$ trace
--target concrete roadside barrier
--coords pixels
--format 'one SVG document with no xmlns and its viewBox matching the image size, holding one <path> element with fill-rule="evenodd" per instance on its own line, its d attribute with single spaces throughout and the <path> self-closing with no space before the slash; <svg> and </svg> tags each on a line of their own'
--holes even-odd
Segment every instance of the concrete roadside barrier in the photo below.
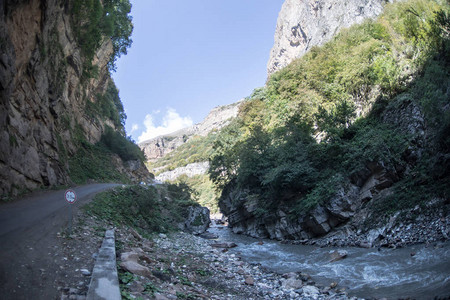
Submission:
<svg viewBox="0 0 450 300">
<path fill-rule="evenodd" d="M 104 239 L 95 263 L 87 296 L 87 300 L 121 300 L 120 290 L 119 286 L 116 263 L 115 243 L 114 230 L 106 230 Z"/>
</svg>

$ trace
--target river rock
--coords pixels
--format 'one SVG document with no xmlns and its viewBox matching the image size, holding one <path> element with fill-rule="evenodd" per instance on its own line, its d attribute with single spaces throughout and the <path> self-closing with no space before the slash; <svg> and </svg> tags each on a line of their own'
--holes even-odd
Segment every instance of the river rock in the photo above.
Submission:
<svg viewBox="0 0 450 300">
<path fill-rule="evenodd" d="M 346 250 L 335 250 L 330 253 L 330 262 L 335 262 L 343 259 L 347 257 L 348 253 Z"/>
<path fill-rule="evenodd" d="M 307 285 L 302 288 L 303 294 L 303 296 L 310 297 L 314 298 L 312 299 L 317 299 L 320 293 L 319 289 L 316 287 L 311 285 Z"/>
<path fill-rule="evenodd" d="M 200 206 L 190 206 L 188 212 L 188 216 L 184 224 L 184 229 L 189 232 L 195 234 L 201 234 L 205 232 L 208 228 L 210 223 L 210 212 L 208 208 Z"/>
<path fill-rule="evenodd" d="M 91 274 L 91 272 L 89 270 L 85 269 L 80 269 L 80 271 L 82 274 L 82 275 L 86 276 L 90 276 Z"/>
<path fill-rule="evenodd" d="M 152 278 L 152 274 L 148 268 L 139 264 L 139 263 L 132 261 L 126 261 L 120 263 L 120 267 L 129 272 L 134 274 L 143 276 L 148 278 Z"/>
<path fill-rule="evenodd" d="M 121 254 L 121 260 L 124 261 L 137 261 L 139 257 L 138 253 L 134 251 L 129 251 L 131 252 L 125 252 Z"/>
<path fill-rule="evenodd" d="M 232 248 L 237 247 L 237 244 L 233 243 L 215 243 L 211 244 L 211 247 L 218 248 Z"/>
<path fill-rule="evenodd" d="M 284 273 L 282 276 L 282 277 L 287 279 L 292 278 L 297 278 L 298 276 L 298 274 L 294 272 L 290 272 L 288 273 Z"/>
<path fill-rule="evenodd" d="M 289 289 L 296 290 L 302 288 L 303 284 L 302 281 L 294 278 L 288 278 L 282 282 L 282 287 L 285 289 Z"/>
<path fill-rule="evenodd" d="M 384 233 L 386 229 L 385 227 L 380 227 L 382 228 L 378 228 L 370 230 L 367 235 L 367 242 L 371 244 L 372 245 L 377 241 L 379 241 L 384 235 Z"/>
<path fill-rule="evenodd" d="M 245 279 L 245 284 L 250 285 L 254 285 L 254 278 L 250 276 L 247 276 Z"/>
<path fill-rule="evenodd" d="M 213 240 L 218 238 L 218 235 L 212 233 L 206 232 L 199 235 L 202 238 L 210 240 Z"/>
<path fill-rule="evenodd" d="M 149 278 L 153 278 L 152 274 L 149 268 L 139 264 L 137 261 L 139 257 L 139 255 L 135 252 L 126 252 L 122 253 L 121 258 L 122 262 L 120 263 L 120 267 L 129 272 L 134 274 L 143 276 Z"/>
</svg>

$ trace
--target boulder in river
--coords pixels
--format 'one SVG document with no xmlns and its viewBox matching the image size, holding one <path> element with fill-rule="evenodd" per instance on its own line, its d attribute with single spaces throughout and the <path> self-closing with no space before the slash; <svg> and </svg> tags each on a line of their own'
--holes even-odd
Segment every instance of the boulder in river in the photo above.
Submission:
<svg viewBox="0 0 450 300">
<path fill-rule="evenodd" d="M 233 243 L 215 243 L 211 244 L 211 247 L 218 248 L 232 248 L 237 247 L 237 244 Z"/>
<path fill-rule="evenodd" d="M 335 262 L 343 259 L 347 257 L 348 253 L 346 250 L 335 250 L 330 253 L 330 262 Z"/>
<path fill-rule="evenodd" d="M 210 223 L 210 212 L 208 208 L 200 206 L 190 206 L 189 209 L 188 216 L 184 224 L 184 229 L 189 232 L 195 234 L 201 234 L 205 232 L 208 228 Z"/>
</svg>

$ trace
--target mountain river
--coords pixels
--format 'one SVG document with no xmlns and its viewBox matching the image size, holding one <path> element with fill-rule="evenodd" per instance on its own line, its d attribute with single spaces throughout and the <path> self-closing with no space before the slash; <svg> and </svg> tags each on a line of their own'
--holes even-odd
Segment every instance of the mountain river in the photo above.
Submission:
<svg viewBox="0 0 450 300">
<path fill-rule="evenodd" d="M 348 252 L 348 256 L 344 259 L 330 263 L 330 253 L 338 248 L 321 248 L 313 246 L 282 244 L 276 241 L 265 240 L 260 244 L 261 239 L 255 239 L 247 236 L 234 234 L 230 229 L 219 225 L 214 225 L 208 231 L 219 236 L 218 241 L 223 242 L 234 242 L 239 246 L 228 250 L 238 255 L 247 262 L 260 264 L 270 271 L 278 273 L 297 272 L 304 272 L 310 275 L 315 282 L 323 286 L 328 285 L 333 281 L 338 283 L 340 287 L 346 287 L 349 295 L 366 298 L 382 298 L 395 299 L 409 297 L 416 299 L 432 299 L 436 296 L 441 297 L 450 297 L 450 242 L 442 243 L 437 245 L 417 245 L 405 248 L 395 249 L 368 249 L 352 247 L 339 248 Z"/>
</svg>

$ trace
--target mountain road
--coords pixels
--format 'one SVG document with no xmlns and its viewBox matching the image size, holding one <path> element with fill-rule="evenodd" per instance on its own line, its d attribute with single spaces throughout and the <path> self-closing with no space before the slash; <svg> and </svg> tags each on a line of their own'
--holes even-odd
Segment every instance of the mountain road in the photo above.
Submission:
<svg viewBox="0 0 450 300">
<path fill-rule="evenodd" d="M 17 299 L 59 299 L 57 288 L 59 287 L 58 279 L 65 276 L 57 263 L 56 257 L 57 251 L 61 252 L 63 240 L 58 237 L 58 233 L 64 232 L 67 228 L 69 221 L 69 206 L 72 205 L 74 215 L 83 204 L 88 203 L 97 193 L 113 187 L 119 184 L 91 184 L 73 188 L 77 196 L 75 204 L 69 204 L 64 197 L 65 190 L 36 192 L 16 201 L 0 205 L 0 300 Z"/>
</svg>

